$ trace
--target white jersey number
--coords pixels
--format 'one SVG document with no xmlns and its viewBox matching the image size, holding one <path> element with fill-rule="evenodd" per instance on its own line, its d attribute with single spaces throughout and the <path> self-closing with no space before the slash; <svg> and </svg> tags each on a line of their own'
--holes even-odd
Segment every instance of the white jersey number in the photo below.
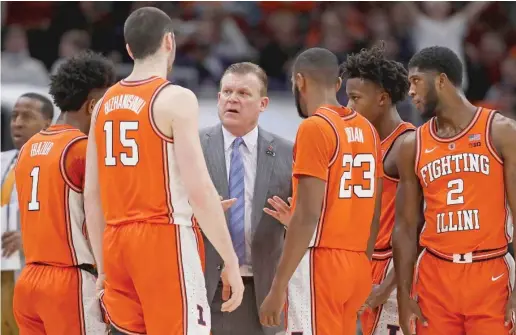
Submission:
<svg viewBox="0 0 516 335">
<path fill-rule="evenodd" d="M 119 124 L 119 136 L 120 142 L 124 148 L 132 149 L 130 155 L 125 152 L 120 153 L 120 161 L 125 166 L 135 166 L 139 160 L 139 155 L 138 146 L 134 138 L 127 138 L 127 131 L 134 131 L 138 130 L 138 121 L 121 121 Z M 116 158 L 113 154 L 113 121 L 106 121 L 104 124 L 106 150 L 105 165 L 108 166 L 115 166 L 117 162 Z"/>
<path fill-rule="evenodd" d="M 447 205 L 465 204 L 464 203 L 464 198 L 462 194 L 464 190 L 464 183 L 462 179 L 455 179 L 450 181 L 449 181 L 447 185 L 449 190 L 447 194 Z"/>
<path fill-rule="evenodd" d="M 376 165 L 375 157 L 371 154 L 358 154 L 354 156 L 350 154 L 344 154 L 343 157 L 342 165 L 346 170 L 342 175 L 340 182 L 339 198 L 351 198 L 354 193 L 359 198 L 369 198 L 373 197 L 375 190 L 375 175 Z M 349 184 L 348 181 L 350 181 L 354 172 L 358 168 L 362 169 L 362 176 L 364 180 L 369 182 L 369 187 L 365 189 L 363 184 Z M 364 169 L 364 164 L 367 164 L 366 169 Z"/>
<path fill-rule="evenodd" d="M 30 175 L 32 179 L 31 194 L 31 199 L 29 203 L 28 204 L 28 210 L 31 211 L 39 211 L 40 209 L 40 204 L 38 200 L 38 191 L 39 177 L 40 167 L 36 165 L 31 171 Z"/>
</svg>

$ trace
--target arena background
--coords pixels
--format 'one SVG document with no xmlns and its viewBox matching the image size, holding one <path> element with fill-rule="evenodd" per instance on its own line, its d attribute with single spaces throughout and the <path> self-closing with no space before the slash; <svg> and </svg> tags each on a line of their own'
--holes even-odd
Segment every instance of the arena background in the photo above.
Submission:
<svg viewBox="0 0 516 335">
<path fill-rule="evenodd" d="M 169 80 L 192 89 L 199 97 L 201 110 L 200 127 L 208 126 L 217 122 L 216 96 L 219 80 L 227 65 L 240 61 L 252 61 L 262 66 L 269 76 L 270 106 L 260 118 L 261 127 L 293 141 L 300 120 L 296 113 L 289 82 L 291 60 L 302 49 L 314 46 L 322 46 L 334 52 L 342 62 L 348 55 L 383 40 L 389 57 L 406 64 L 415 51 L 423 47 L 436 44 L 448 46 L 457 52 L 466 65 L 464 87 L 467 98 L 481 105 L 496 108 L 511 117 L 516 117 L 516 4 L 512 2 L 473 3 L 469 2 L 414 3 L 404 2 L 233 2 L 150 2 L 89 2 L 1 2 L 2 43 L 1 66 L 1 151 L 12 149 L 9 131 L 10 110 L 19 96 L 30 91 L 47 94 L 49 74 L 53 73 L 63 60 L 88 47 L 109 56 L 116 64 L 119 78 L 126 76 L 131 70 L 130 59 L 125 50 L 123 35 L 123 22 L 130 12 L 142 6 L 156 6 L 168 13 L 176 23 L 175 34 L 178 47 L 174 70 Z M 397 106 L 403 118 L 418 125 L 423 122 L 408 99 Z M 342 104 L 347 104 L 345 95 L 343 91 L 338 94 Z"/>
</svg>

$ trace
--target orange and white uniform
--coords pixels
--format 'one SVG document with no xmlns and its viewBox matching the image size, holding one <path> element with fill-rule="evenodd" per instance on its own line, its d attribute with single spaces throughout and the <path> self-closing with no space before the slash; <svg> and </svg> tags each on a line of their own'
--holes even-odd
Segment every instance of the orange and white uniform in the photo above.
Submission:
<svg viewBox="0 0 516 335">
<path fill-rule="evenodd" d="M 509 213 L 506 198 L 503 161 L 496 152 L 491 141 L 491 124 L 496 111 L 479 108 L 470 124 L 461 132 L 452 138 L 442 138 L 437 135 L 435 117 L 417 130 L 417 152 L 415 169 L 423 191 L 425 205 L 424 214 L 426 222 L 421 234 L 420 243 L 425 249 L 419 257 L 415 275 L 415 292 L 422 312 L 428 321 L 428 327 L 423 327 L 417 322 L 417 334 L 445 335 L 452 334 L 508 334 L 510 327 L 504 327 L 505 307 L 514 282 L 514 261 L 507 251 L 507 245 L 511 239 Z"/>
<path fill-rule="evenodd" d="M 315 114 L 302 122 L 298 131 L 294 148 L 293 179 L 293 211 L 296 205 L 298 178 L 304 175 L 318 178 L 326 181 L 326 193 L 320 218 L 310 246 L 291 279 L 288 286 L 287 321 L 287 334 L 319 335 L 342 334 L 355 334 L 356 322 L 356 313 L 371 291 L 371 267 L 366 252 L 374 212 L 377 193 L 377 180 L 383 173 L 380 143 L 378 135 L 372 125 L 363 117 L 354 111 L 345 107 L 324 105 L 320 107 Z"/>
<path fill-rule="evenodd" d="M 21 334 L 47 334 L 66 335 L 104 334 L 107 326 L 101 322 L 100 305 L 96 296 L 96 274 L 93 257 L 87 238 L 83 205 L 83 190 L 85 169 L 86 135 L 77 129 L 67 125 L 54 125 L 32 137 L 22 148 L 15 170 L 15 176 L 20 209 L 22 242 L 27 265 L 23 269 L 15 287 L 14 298 L 14 313 Z"/>
<path fill-rule="evenodd" d="M 390 176 L 385 173 L 383 181 L 382 202 L 380 221 L 380 227 L 375 245 L 375 249 L 372 258 L 372 271 L 373 285 L 380 285 L 388 274 L 393 268 L 391 238 L 395 220 L 395 198 L 399 179 Z M 398 313 L 396 293 L 396 288 L 385 303 L 373 311 L 368 309 L 364 311 L 361 317 L 362 331 L 364 335 L 387 335 L 396 334 L 401 331 L 398 320 Z M 382 157 L 384 161 L 396 140 L 403 134 L 409 131 L 414 131 L 415 127 L 409 123 L 404 122 L 399 124 L 394 131 L 381 142 Z"/>
<path fill-rule="evenodd" d="M 101 100 L 95 122 L 95 128 L 101 201 L 106 223 L 103 245 L 104 267 L 106 278 L 104 294 L 101 299 L 111 324 L 120 331 L 129 334 L 160 334 L 208 335 L 210 331 L 210 312 L 207 300 L 201 257 L 204 253 L 201 236 L 180 177 L 174 152 L 174 140 L 162 135 L 154 123 L 152 109 L 154 100 L 163 88 L 171 84 L 163 78 L 152 77 L 146 80 L 133 82 L 123 80 L 110 88 Z"/>
</svg>

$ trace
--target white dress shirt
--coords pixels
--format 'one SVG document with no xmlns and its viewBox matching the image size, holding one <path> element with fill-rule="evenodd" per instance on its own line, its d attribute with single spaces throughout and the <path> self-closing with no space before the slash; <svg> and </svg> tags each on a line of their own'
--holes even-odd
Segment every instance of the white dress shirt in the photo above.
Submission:
<svg viewBox="0 0 516 335">
<path fill-rule="evenodd" d="M 239 149 L 242 156 L 244 168 L 245 206 L 244 226 L 245 228 L 245 264 L 240 267 L 241 276 L 252 276 L 251 246 L 252 238 L 252 226 L 251 222 L 252 214 L 252 207 L 257 166 L 257 152 L 258 128 L 256 127 L 245 135 L 242 138 L 245 145 L 241 145 Z M 231 160 L 232 144 L 236 137 L 223 127 L 224 147 L 227 176 L 229 181 L 230 162 Z"/>
</svg>

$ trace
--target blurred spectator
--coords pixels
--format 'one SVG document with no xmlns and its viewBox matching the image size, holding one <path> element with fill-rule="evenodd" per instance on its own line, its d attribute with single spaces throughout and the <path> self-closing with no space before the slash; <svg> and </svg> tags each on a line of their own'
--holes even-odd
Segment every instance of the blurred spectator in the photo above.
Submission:
<svg viewBox="0 0 516 335">
<path fill-rule="evenodd" d="M 24 83 L 42 86 L 48 85 L 49 81 L 48 73 L 42 62 L 31 57 L 28 48 L 27 36 L 25 30 L 19 26 L 9 26 L 5 38 L 5 49 L 2 53 L 1 64 L 1 81 L 5 83 Z"/>
<path fill-rule="evenodd" d="M 53 64 L 50 72 L 53 74 L 58 70 L 59 66 L 69 58 L 75 55 L 81 51 L 89 48 L 90 44 L 90 36 L 86 31 L 82 30 L 74 30 L 76 29 L 65 32 L 61 38 L 59 46 L 59 57 Z"/>
</svg>

